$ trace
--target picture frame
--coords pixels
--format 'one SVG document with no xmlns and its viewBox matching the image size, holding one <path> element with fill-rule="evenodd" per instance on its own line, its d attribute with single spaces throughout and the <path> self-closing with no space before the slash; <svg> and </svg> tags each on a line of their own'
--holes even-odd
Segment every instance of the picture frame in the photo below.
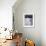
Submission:
<svg viewBox="0 0 46 46">
<path fill-rule="evenodd" d="M 23 26 L 26 27 L 34 27 L 34 13 L 29 13 L 31 14 L 27 13 L 24 13 L 23 16 Z"/>
</svg>

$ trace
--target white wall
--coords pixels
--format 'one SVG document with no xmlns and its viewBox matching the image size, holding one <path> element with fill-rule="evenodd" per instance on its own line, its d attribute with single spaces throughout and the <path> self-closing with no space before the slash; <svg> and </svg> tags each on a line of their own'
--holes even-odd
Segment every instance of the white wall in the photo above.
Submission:
<svg viewBox="0 0 46 46">
<path fill-rule="evenodd" d="M 10 29 L 12 28 L 12 7 L 16 1 L 17 0 L 0 0 L 0 27 L 6 27 Z"/>
<path fill-rule="evenodd" d="M 46 0 L 42 0 L 41 3 L 41 34 L 42 46 L 46 46 Z"/>
<path fill-rule="evenodd" d="M 41 46 L 41 1 L 39 0 L 23 0 L 23 2 L 19 5 L 18 5 L 17 9 L 16 7 L 12 10 L 14 10 L 15 22 L 15 28 L 19 31 L 17 32 L 22 32 L 25 39 L 26 38 L 31 39 L 35 41 L 36 46 Z M 35 17 L 35 27 L 29 28 L 24 28 L 23 25 L 23 14 L 25 13 L 34 13 Z M 14 6 L 16 6 L 15 4 Z"/>
</svg>

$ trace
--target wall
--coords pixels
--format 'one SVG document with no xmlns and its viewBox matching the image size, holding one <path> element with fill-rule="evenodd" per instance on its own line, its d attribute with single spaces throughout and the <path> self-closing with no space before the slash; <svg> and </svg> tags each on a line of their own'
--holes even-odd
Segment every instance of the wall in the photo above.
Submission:
<svg viewBox="0 0 46 46">
<path fill-rule="evenodd" d="M 18 32 L 22 32 L 23 34 L 24 39 L 27 39 L 25 38 L 29 39 L 34 40 L 36 45 L 37 46 L 41 46 L 41 1 L 39 0 L 22 0 L 24 1 L 19 4 L 21 5 L 17 5 L 19 6 L 13 8 L 14 13 L 15 25 L 15 29 L 19 30 L 18 31 Z M 28 28 L 25 27 L 24 29 L 23 24 L 23 14 L 26 13 L 34 13 L 35 19 L 35 27 L 30 28 L 26 27 Z M 15 4 L 14 6 L 16 6 Z"/>
<path fill-rule="evenodd" d="M 17 0 L 0 0 L 0 27 L 8 27 L 6 28 L 12 29 L 12 7 L 16 1 Z"/>
<path fill-rule="evenodd" d="M 42 0 L 41 3 L 41 36 L 42 46 L 46 46 L 46 0 Z"/>
</svg>

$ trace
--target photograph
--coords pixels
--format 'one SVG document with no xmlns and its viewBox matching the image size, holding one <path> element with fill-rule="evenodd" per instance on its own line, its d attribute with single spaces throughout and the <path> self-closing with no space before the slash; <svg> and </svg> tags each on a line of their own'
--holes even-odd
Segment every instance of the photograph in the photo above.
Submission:
<svg viewBox="0 0 46 46">
<path fill-rule="evenodd" d="M 24 17 L 24 27 L 33 27 L 34 25 L 34 15 L 32 14 L 25 14 Z"/>
</svg>

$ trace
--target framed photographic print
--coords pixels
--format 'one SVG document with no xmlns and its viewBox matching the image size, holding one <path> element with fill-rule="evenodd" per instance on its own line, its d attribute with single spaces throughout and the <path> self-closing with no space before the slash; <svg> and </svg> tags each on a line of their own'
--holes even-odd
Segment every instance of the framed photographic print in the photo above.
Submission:
<svg viewBox="0 0 46 46">
<path fill-rule="evenodd" d="M 23 17 L 23 23 L 24 27 L 34 27 L 34 14 L 24 14 Z"/>
</svg>

